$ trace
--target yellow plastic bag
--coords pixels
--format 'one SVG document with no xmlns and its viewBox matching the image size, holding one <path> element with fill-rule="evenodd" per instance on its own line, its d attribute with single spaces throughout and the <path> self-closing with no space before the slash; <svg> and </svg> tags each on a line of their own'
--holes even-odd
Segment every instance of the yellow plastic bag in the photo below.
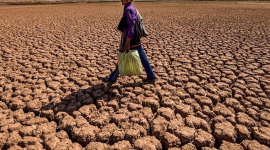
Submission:
<svg viewBox="0 0 270 150">
<path fill-rule="evenodd" d="M 119 72 L 121 76 L 129 76 L 138 75 L 142 74 L 143 70 L 142 65 L 139 54 L 137 50 L 130 50 L 128 53 L 124 52 L 118 54 L 118 66 Z"/>
</svg>

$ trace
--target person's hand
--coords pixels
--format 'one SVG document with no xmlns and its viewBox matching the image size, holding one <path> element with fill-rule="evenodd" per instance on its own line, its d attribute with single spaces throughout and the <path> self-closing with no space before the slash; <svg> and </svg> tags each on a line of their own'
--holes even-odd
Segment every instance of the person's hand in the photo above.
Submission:
<svg viewBox="0 0 270 150">
<path fill-rule="evenodd" d="M 125 45 L 124 49 L 126 53 L 128 53 L 130 49 L 130 44 L 125 44 Z"/>
<path fill-rule="evenodd" d="M 126 51 L 126 53 L 128 53 L 130 49 L 130 46 L 131 38 L 128 38 L 125 44 L 124 51 Z"/>
</svg>

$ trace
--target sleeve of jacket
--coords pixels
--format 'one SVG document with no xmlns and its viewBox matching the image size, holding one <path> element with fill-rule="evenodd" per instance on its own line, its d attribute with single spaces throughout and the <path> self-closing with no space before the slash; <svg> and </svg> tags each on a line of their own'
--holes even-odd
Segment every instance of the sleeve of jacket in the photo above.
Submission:
<svg viewBox="0 0 270 150">
<path fill-rule="evenodd" d="M 127 19 L 128 29 L 128 33 L 127 37 L 130 38 L 134 38 L 135 26 L 136 19 L 137 17 L 136 10 L 131 9 L 127 9 L 127 17 L 126 15 Z"/>
</svg>

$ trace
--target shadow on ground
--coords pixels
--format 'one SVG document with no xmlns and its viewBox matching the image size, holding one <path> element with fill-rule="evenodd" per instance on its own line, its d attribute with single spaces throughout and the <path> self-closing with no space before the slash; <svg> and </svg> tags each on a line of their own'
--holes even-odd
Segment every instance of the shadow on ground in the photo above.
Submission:
<svg viewBox="0 0 270 150">
<path fill-rule="evenodd" d="M 130 87 L 143 87 L 141 86 L 148 83 L 136 82 L 138 83 L 125 83 L 120 86 L 123 88 L 120 88 L 119 84 L 104 83 L 94 84 L 89 86 L 89 88 L 85 89 L 81 89 L 70 94 L 61 99 L 52 99 L 51 103 L 47 105 L 43 105 L 39 113 L 40 117 L 45 117 L 50 121 L 55 121 L 55 116 L 56 116 L 58 112 L 64 112 L 74 117 L 78 116 L 79 110 L 80 108 L 86 105 L 94 104 L 97 108 L 98 109 L 102 107 L 103 106 L 109 106 L 113 108 L 118 107 L 120 106 L 119 102 L 120 100 L 123 96 L 123 89 Z M 119 105 L 117 106 L 114 105 Z"/>
</svg>

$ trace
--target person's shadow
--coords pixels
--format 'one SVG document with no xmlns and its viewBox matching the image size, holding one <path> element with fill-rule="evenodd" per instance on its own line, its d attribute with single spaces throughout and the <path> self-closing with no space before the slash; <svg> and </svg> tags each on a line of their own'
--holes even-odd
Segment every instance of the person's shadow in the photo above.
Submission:
<svg viewBox="0 0 270 150">
<path fill-rule="evenodd" d="M 65 98 L 58 99 L 58 101 L 52 101 L 48 104 L 42 106 L 39 113 L 40 117 L 44 117 L 48 119 L 50 121 L 57 121 L 55 117 L 56 116 L 58 112 L 64 112 L 74 117 L 75 119 L 77 113 L 80 108 L 86 105 L 94 104 L 98 110 L 100 108 L 103 106 L 107 106 L 109 101 L 116 101 L 118 104 L 119 100 L 123 97 L 123 92 L 119 86 L 114 84 L 108 83 L 100 83 L 98 84 L 94 84 L 89 86 L 89 88 L 85 89 L 81 89 L 70 94 L 64 97 Z M 122 84 L 123 88 L 131 87 L 135 88 L 136 87 L 143 87 L 141 86 L 148 83 L 139 82 L 135 82 L 137 83 L 126 83 Z"/>
<path fill-rule="evenodd" d="M 102 135 L 102 128 L 109 124 L 114 123 L 118 124 L 119 122 L 117 119 L 113 118 L 114 113 L 118 114 L 118 110 L 125 107 L 131 102 L 137 102 L 136 98 L 134 99 L 135 94 L 132 93 L 132 89 L 135 90 L 135 87 L 140 87 L 143 89 L 145 83 L 140 81 L 136 82 L 123 83 L 119 82 L 118 84 L 103 83 L 99 81 L 94 84 L 90 85 L 88 88 L 75 91 L 68 95 L 58 100 L 52 99 L 49 104 L 42 107 L 37 115 L 44 117 L 48 119 L 48 121 L 53 121 L 57 123 L 56 132 L 66 132 L 71 140 L 80 144 L 84 147 L 91 141 L 104 142 L 108 143 L 113 144 L 114 139 L 111 137 L 108 139 Z M 84 137 L 89 137 L 85 140 Z M 128 96 L 131 94 L 132 98 Z"/>
</svg>

